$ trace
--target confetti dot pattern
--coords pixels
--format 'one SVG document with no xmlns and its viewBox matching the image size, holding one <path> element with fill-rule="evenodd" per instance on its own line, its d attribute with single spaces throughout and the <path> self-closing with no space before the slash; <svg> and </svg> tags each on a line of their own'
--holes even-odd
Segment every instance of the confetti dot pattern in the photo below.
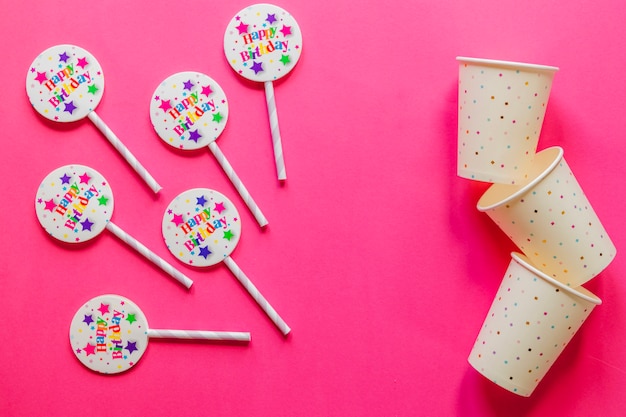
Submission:
<svg viewBox="0 0 626 417">
<path fill-rule="evenodd" d="M 302 34 L 295 18 L 285 10 L 277 6 L 269 4 L 257 4 L 245 8 L 236 14 L 231 20 L 227 26 L 224 37 L 224 50 L 227 61 L 236 73 L 245 78 L 257 82 L 269 82 L 285 76 L 294 68 L 300 58 L 302 50 Z"/>
<path fill-rule="evenodd" d="M 165 143 L 178 149 L 189 150 L 199 149 L 207 146 L 218 138 L 225 128 L 228 117 L 228 103 L 224 91 L 216 81 L 207 75 L 196 72 L 181 72 L 170 76 L 159 85 L 152 96 L 150 103 L 150 116 L 152 124 L 159 136 Z"/>
<path fill-rule="evenodd" d="M 101 100 L 104 90 L 104 77 L 102 69 L 95 57 L 87 51 L 77 46 L 71 45 L 58 45 L 47 49 L 36 58 L 31 65 L 26 77 L 26 90 L 31 104 L 36 111 L 47 119 L 59 122 L 72 122 L 82 119 L 95 109 Z"/>
<path fill-rule="evenodd" d="M 480 199 L 477 205 L 478 210 L 485 212 L 535 265 L 548 275 L 569 286 L 576 287 L 583 284 L 597 275 L 610 264 L 616 254 L 616 248 L 607 233 L 564 158 L 562 147 L 552 147 L 538 153 L 528 181 L 515 186 L 499 184 L 492 185 Z"/>
<path fill-rule="evenodd" d="M 162 223 L 162 231 L 165 243 L 172 254 L 183 263 L 193 266 L 200 267 L 212 266 L 222 261 L 233 252 L 239 240 L 241 233 L 241 223 L 238 211 L 232 202 L 224 195 L 214 190 L 203 188 L 197 188 L 188 190 L 175 197 L 166 209 Z"/>
<path fill-rule="evenodd" d="M 69 334 L 70 344 L 74 353 L 81 363 L 90 369 L 99 373 L 108 374 L 116 374 L 127 370 L 134 366 L 144 353 L 148 343 L 148 325 L 146 317 L 136 304 L 129 300 L 118 295 L 108 294 L 96 297 L 85 303 L 76 313 L 71 321 Z"/>
<path fill-rule="evenodd" d="M 41 183 L 35 196 L 35 209 L 37 217 L 41 225 L 52 237 L 67 243 L 78 243 L 90 240 L 98 235 L 104 230 L 111 219 L 114 207 L 113 193 L 106 179 L 97 171 L 92 168 L 81 165 L 68 165 L 56 169 L 46 176 Z"/>
<path fill-rule="evenodd" d="M 594 308 L 602 301 L 590 292 L 583 288 L 572 289 L 544 274 L 534 267 L 522 253 L 513 253 L 511 261 L 468 358 L 469 363 L 480 373 L 496 384 L 521 396 L 530 396 L 534 390 Z"/>
<path fill-rule="evenodd" d="M 532 163 L 537 146 L 554 75 L 558 68 L 545 66 L 499 61 L 459 57 L 458 114 L 458 146 L 457 173 L 460 177 L 493 183 L 515 184 L 525 178 Z"/>
</svg>

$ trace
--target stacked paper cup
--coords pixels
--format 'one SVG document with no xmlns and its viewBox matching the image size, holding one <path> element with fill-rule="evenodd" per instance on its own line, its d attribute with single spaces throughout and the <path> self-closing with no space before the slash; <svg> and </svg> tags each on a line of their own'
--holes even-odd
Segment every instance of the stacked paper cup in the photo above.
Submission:
<svg viewBox="0 0 626 417">
<path fill-rule="evenodd" d="M 510 263 L 469 356 L 468 361 L 475 369 L 501 387 L 523 396 L 529 396 L 594 308 L 602 300 L 581 286 L 606 268 L 616 255 L 616 249 L 564 158 L 562 148 L 556 146 L 536 152 L 556 67 L 463 57 L 459 57 L 458 176 L 492 184 L 478 201 L 477 209 L 487 214 L 516 245 L 521 253 L 513 253 Z"/>
</svg>

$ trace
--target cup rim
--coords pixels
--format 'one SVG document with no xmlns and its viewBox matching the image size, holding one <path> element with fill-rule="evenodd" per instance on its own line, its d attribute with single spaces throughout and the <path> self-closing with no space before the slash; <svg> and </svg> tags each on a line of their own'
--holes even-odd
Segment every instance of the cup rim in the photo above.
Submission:
<svg viewBox="0 0 626 417">
<path fill-rule="evenodd" d="M 534 266 L 526 255 L 518 252 L 512 252 L 511 255 L 512 259 L 525 268 L 551 284 L 575 296 L 583 299 L 596 305 L 602 304 L 602 300 L 588 290 L 581 286 L 573 288 L 549 276 Z"/>
<path fill-rule="evenodd" d="M 513 188 L 518 187 L 517 185 L 503 184 L 494 184 L 489 188 L 487 190 L 479 200 L 477 206 L 478 211 L 485 212 L 508 203 L 526 193 L 533 187 L 544 179 L 549 173 L 553 171 L 563 158 L 564 150 L 559 146 L 555 146 L 544 149 L 536 154 L 557 150 L 558 153 L 552 162 L 536 177 L 526 184 L 520 187 L 519 189 L 503 199 L 487 206 L 481 205 L 482 199 L 489 194 L 489 191 L 496 188 L 509 187 Z"/>
<path fill-rule="evenodd" d="M 544 65 L 540 64 L 535 64 L 511 61 L 479 58 L 461 56 L 457 56 L 456 59 L 457 61 L 475 64 L 481 64 L 489 66 L 509 68 L 518 68 L 551 72 L 555 72 L 559 70 L 559 68 L 555 66 Z"/>
</svg>

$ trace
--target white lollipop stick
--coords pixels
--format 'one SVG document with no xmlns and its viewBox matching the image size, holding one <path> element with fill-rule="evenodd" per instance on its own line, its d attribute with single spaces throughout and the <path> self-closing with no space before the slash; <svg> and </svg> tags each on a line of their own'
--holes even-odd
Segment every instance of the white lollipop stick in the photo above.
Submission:
<svg viewBox="0 0 626 417">
<path fill-rule="evenodd" d="M 286 171 L 283 154 L 280 130 L 279 126 L 274 93 L 273 83 L 269 81 L 264 82 L 267 106 L 270 126 L 277 172 L 277 176 L 279 180 L 286 180 Z"/>
<path fill-rule="evenodd" d="M 208 146 L 211 151 L 231 181 L 261 227 L 265 226 L 269 223 L 258 206 L 228 161 L 215 141 L 211 141 Z"/>
<path fill-rule="evenodd" d="M 286 336 L 291 330 L 290 328 L 258 290 L 250 280 L 230 256 L 225 256 L 224 262 L 233 274 L 239 281 L 267 315 L 281 331 Z"/>
<path fill-rule="evenodd" d="M 171 276 L 189 289 L 193 283 L 193 281 L 170 265 L 160 257 L 134 238 L 114 224 L 113 222 L 109 221 L 105 227 L 120 239 Z"/>
<path fill-rule="evenodd" d="M 90 111 L 87 116 L 103 134 L 115 148 L 125 159 L 137 173 L 156 194 L 162 188 L 141 164 L 125 145 L 123 144 L 115 134 L 96 113 L 95 111 Z"/>
<path fill-rule="evenodd" d="M 177 330 L 163 329 L 148 329 L 148 337 L 152 338 L 169 339 L 179 339 L 202 340 L 229 341 L 234 341 L 249 342 L 251 339 L 249 332 L 236 332 L 214 331 Z"/>
</svg>

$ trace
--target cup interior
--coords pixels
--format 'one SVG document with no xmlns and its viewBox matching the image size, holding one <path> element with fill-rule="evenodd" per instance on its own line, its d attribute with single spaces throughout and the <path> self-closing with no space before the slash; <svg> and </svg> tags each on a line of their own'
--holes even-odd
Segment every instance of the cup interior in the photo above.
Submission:
<svg viewBox="0 0 626 417">
<path fill-rule="evenodd" d="M 535 156 L 534 161 L 526 178 L 516 184 L 493 184 L 483 195 L 479 200 L 477 204 L 477 209 L 484 212 L 497 207 L 503 205 L 524 194 L 547 176 L 558 164 L 563 156 L 563 148 L 556 146 L 538 152 Z"/>
</svg>

